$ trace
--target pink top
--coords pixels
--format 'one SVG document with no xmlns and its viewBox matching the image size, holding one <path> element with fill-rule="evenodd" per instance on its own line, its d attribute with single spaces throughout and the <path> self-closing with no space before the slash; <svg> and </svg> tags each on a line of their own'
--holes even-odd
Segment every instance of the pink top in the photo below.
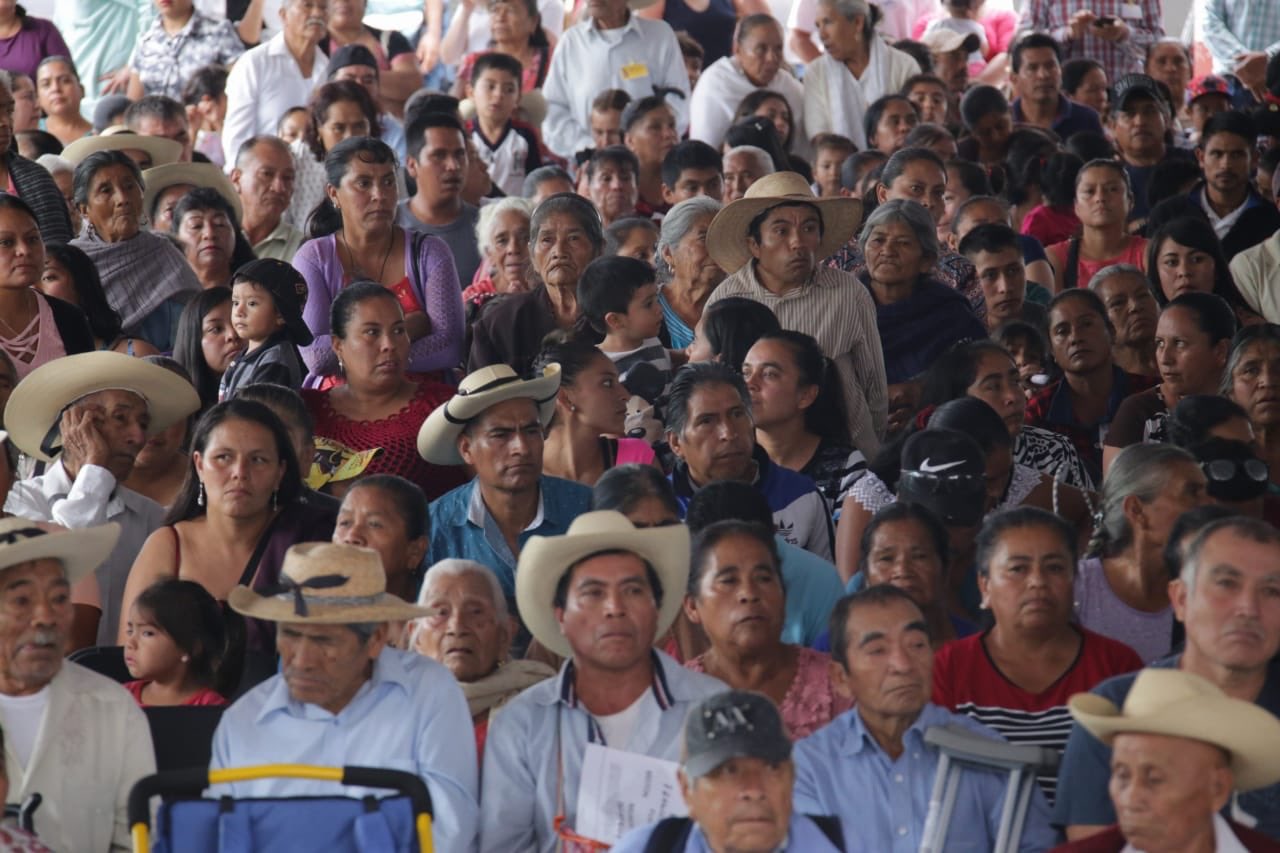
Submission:
<svg viewBox="0 0 1280 853">
<path fill-rule="evenodd" d="M 1044 247 L 1066 241 L 1080 231 L 1080 222 L 1072 206 L 1055 207 L 1043 204 L 1035 207 L 1024 217 L 1020 233 L 1036 238 Z"/>
<path fill-rule="evenodd" d="M 14 330 L 4 329 L 9 336 L 0 337 L 0 347 L 7 353 L 14 365 L 19 380 L 41 365 L 66 355 L 66 350 L 47 299 L 37 293 L 37 314 L 25 328 L 14 334 Z"/>
<path fill-rule="evenodd" d="M 633 464 L 652 464 L 655 457 L 655 453 L 651 445 L 642 439 L 632 438 L 619 438 L 617 444 L 616 465 Z"/>
<path fill-rule="evenodd" d="M 207 688 L 198 692 L 181 704 L 182 707 L 191 706 L 212 706 L 227 705 L 229 701 L 220 694 Z M 148 680 L 135 680 L 128 682 L 124 685 L 141 707 L 148 707 L 142 700 L 142 692 L 146 685 L 152 682 Z"/>
<path fill-rule="evenodd" d="M 1127 248 L 1118 256 L 1101 260 L 1090 260 L 1081 256 L 1078 261 L 1076 287 L 1087 288 L 1094 275 L 1105 267 L 1117 264 L 1131 264 L 1146 272 L 1145 256 L 1147 241 L 1144 237 L 1131 236 Z M 1063 242 L 1047 246 L 1046 251 L 1053 265 L 1060 269 L 1065 265 L 1069 250 L 1069 243 Z"/>
<path fill-rule="evenodd" d="M 829 671 L 830 655 L 800 646 L 796 673 L 779 710 L 789 735 L 795 741 L 811 734 L 853 706 L 852 700 L 837 693 L 832 684 Z M 685 667 L 696 672 L 705 673 L 703 656 L 684 662 Z"/>
</svg>

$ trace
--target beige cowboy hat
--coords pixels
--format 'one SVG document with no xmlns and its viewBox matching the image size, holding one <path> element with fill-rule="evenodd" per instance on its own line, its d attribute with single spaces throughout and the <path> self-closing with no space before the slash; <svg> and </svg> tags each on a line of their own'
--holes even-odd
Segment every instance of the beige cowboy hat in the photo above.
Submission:
<svg viewBox="0 0 1280 853">
<path fill-rule="evenodd" d="M 243 219 L 243 209 L 241 201 L 230 181 L 220 168 L 211 163 L 196 163 L 174 162 L 152 167 L 142 172 L 145 188 L 143 210 L 148 217 L 152 216 L 157 197 L 165 190 L 176 185 L 187 185 L 213 189 L 228 202 L 235 212 L 238 220 Z"/>
<path fill-rule="evenodd" d="M 857 198 L 815 196 L 804 178 L 796 172 L 778 172 L 761 178 L 748 188 L 743 198 L 728 204 L 717 213 L 709 228 L 706 239 L 707 249 L 713 260 L 730 275 L 753 259 L 747 244 L 748 229 L 752 220 L 767 209 L 786 203 L 802 202 L 816 206 L 822 215 L 823 232 L 816 254 L 821 262 L 843 246 L 855 233 L 861 221 L 862 203 Z"/>
<path fill-rule="evenodd" d="M 121 125 L 106 128 L 101 135 L 85 137 L 75 140 L 64 148 L 60 156 L 76 166 L 91 154 L 101 151 L 110 150 L 126 151 L 130 149 L 144 151 L 150 158 L 153 167 L 177 162 L 182 154 L 182 145 L 167 138 L 139 134 Z"/>
<path fill-rule="evenodd" d="M 459 385 L 457 393 L 444 405 L 433 410 L 420 428 L 417 439 L 418 453 L 427 462 L 440 465 L 464 465 L 457 448 L 457 439 L 466 424 L 494 405 L 512 399 L 532 399 L 538 405 L 540 420 L 545 429 L 554 414 L 556 397 L 560 384 L 560 365 L 548 364 L 540 377 L 522 381 L 509 365 L 499 364 L 479 369 L 465 377 Z"/>
<path fill-rule="evenodd" d="M 154 435 L 201 408 L 200 397 L 190 382 L 170 370 L 121 353 L 97 351 L 61 357 L 36 368 L 15 386 L 4 411 L 4 422 L 13 443 L 24 453 L 44 461 L 52 461 L 61 449 L 60 418 L 65 408 L 86 395 L 105 390 L 125 390 L 138 394 L 146 401 L 150 417 L 148 436 Z"/>
<path fill-rule="evenodd" d="M 322 542 L 308 542 L 292 546 L 285 554 L 277 587 L 264 596 L 243 585 L 238 585 L 230 593 L 227 600 L 232 609 L 244 616 L 274 622 L 325 624 L 353 624 L 416 619 L 428 615 L 430 611 L 413 605 L 386 591 L 386 575 L 377 551 L 351 545 Z"/>
<path fill-rule="evenodd" d="M 532 536 L 521 550 L 516 571 L 516 601 L 521 620 L 540 643 L 562 658 L 572 656 L 572 650 L 555 617 L 553 607 L 556 587 L 568 569 L 585 558 L 604 551 L 631 551 L 652 565 L 662 585 L 663 598 L 658 617 L 656 636 L 662 636 L 670 627 L 680 611 L 688 579 L 690 556 L 690 534 L 684 525 L 639 530 L 621 513 L 603 509 L 577 516 L 564 535 L 548 537 Z"/>
<path fill-rule="evenodd" d="M 546 116 L 548 108 L 545 98 L 540 90 L 535 89 L 522 94 L 518 104 L 518 109 L 522 114 L 522 120 L 536 128 L 540 128 Z M 458 110 L 463 119 L 469 121 L 475 118 L 476 114 L 475 102 L 470 98 L 465 98 L 459 102 Z"/>
<path fill-rule="evenodd" d="M 1256 704 L 1229 697 L 1218 687 L 1200 676 L 1174 669 L 1146 668 L 1137 675 L 1121 710 L 1106 698 L 1090 693 L 1075 694 L 1069 701 L 1070 711 L 1079 724 L 1109 746 L 1120 733 L 1144 733 L 1185 738 L 1214 745 L 1229 753 L 1236 788 L 1245 791 L 1268 786 L 1280 780 L 1280 719 Z"/>
<path fill-rule="evenodd" d="M 99 526 L 69 530 L 48 530 L 27 519 L 14 517 L 0 520 L 0 570 L 31 561 L 45 559 L 55 559 L 61 562 L 68 581 L 73 584 L 91 573 L 110 555 L 120 535 L 120 526 L 113 522 Z"/>
</svg>

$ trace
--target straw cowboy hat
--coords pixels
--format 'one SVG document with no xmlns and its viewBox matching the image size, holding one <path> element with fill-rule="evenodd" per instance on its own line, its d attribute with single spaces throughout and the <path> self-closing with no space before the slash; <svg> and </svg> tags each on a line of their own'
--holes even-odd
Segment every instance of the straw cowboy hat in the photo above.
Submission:
<svg viewBox="0 0 1280 853">
<path fill-rule="evenodd" d="M 457 393 L 444 405 L 433 410 L 420 428 L 417 439 L 418 452 L 424 460 L 437 465 L 464 465 L 457 448 L 457 439 L 466 424 L 494 405 L 512 399 L 532 399 L 538 406 L 540 419 L 544 428 L 549 424 L 555 410 L 555 403 L 560 383 L 560 365 L 552 363 L 546 366 L 541 376 L 531 380 L 522 380 L 509 365 L 499 364 L 482 368 L 466 376 L 459 385 Z"/>
<path fill-rule="evenodd" d="M 862 203 L 857 198 L 815 196 L 804 178 L 796 172 L 778 172 L 761 178 L 748 188 L 743 198 L 726 205 L 713 219 L 706 237 L 707 250 L 718 265 L 731 275 L 753 258 L 747 245 L 748 226 L 756 216 L 768 209 L 786 203 L 802 202 L 816 206 L 822 215 L 823 232 L 816 254 L 820 261 L 835 253 L 854 235 L 861 221 Z"/>
<path fill-rule="evenodd" d="M 27 519 L 14 517 L 0 520 L 0 570 L 31 561 L 45 559 L 55 559 L 61 562 L 68 581 L 73 584 L 94 571 L 110 554 L 119 538 L 120 526 L 113 522 L 99 526 L 69 530 L 46 530 Z"/>
<path fill-rule="evenodd" d="M 52 461 L 61 449 L 60 420 L 63 409 L 87 395 L 104 390 L 127 390 L 139 395 L 147 403 L 150 419 L 147 435 L 152 436 L 201 408 L 199 395 L 189 381 L 167 369 L 121 353 L 97 351 L 61 357 L 36 368 L 15 387 L 4 410 L 6 428 L 13 443 L 26 454 L 45 461 Z"/>
<path fill-rule="evenodd" d="M 220 168 L 211 163 L 196 163 L 177 162 L 154 166 L 142 173 L 145 188 L 143 210 L 148 217 L 152 216 L 157 198 L 164 190 L 177 185 L 190 185 L 196 187 L 213 189 L 226 200 L 235 212 L 237 219 L 243 219 L 243 209 L 241 201 L 230 181 Z"/>
<path fill-rule="evenodd" d="M 386 591 L 386 576 L 378 553 L 374 550 L 350 545 L 321 542 L 309 542 L 292 546 L 286 553 L 277 587 L 264 596 L 243 585 L 236 586 L 228 596 L 228 602 L 235 611 L 247 617 L 276 622 L 324 624 L 352 624 L 415 619 L 429 614 L 428 609 L 415 606 Z"/>
<path fill-rule="evenodd" d="M 670 628 L 681 608 L 688 577 L 690 558 L 690 535 L 685 526 L 638 529 L 621 513 L 606 510 L 585 513 L 577 517 L 564 535 L 549 537 L 532 536 L 520 551 L 516 575 L 516 599 L 520 618 L 539 642 L 562 658 L 572 656 L 572 650 L 554 615 L 553 602 L 557 585 L 568 569 L 585 558 L 604 551 L 622 551 L 634 553 L 652 565 L 662 585 L 663 599 L 658 616 L 656 636 L 661 636 Z"/>
<path fill-rule="evenodd" d="M 182 145 L 168 138 L 138 134 L 121 125 L 106 128 L 101 135 L 85 137 L 75 140 L 64 148 L 60 155 L 75 166 L 92 154 L 100 151 L 111 150 L 125 151 L 130 149 L 144 151 L 150 158 L 152 167 L 178 162 L 182 152 Z"/>
<path fill-rule="evenodd" d="M 1144 733 L 1185 738 L 1214 745 L 1228 752 L 1236 788 L 1243 791 L 1266 787 L 1280 780 L 1280 719 L 1257 705 L 1229 697 L 1218 687 L 1200 676 L 1174 669 L 1146 668 L 1137 675 L 1121 710 L 1106 698 L 1090 693 L 1077 694 L 1068 701 L 1071 714 L 1082 726 L 1110 746 L 1117 734 Z"/>
</svg>

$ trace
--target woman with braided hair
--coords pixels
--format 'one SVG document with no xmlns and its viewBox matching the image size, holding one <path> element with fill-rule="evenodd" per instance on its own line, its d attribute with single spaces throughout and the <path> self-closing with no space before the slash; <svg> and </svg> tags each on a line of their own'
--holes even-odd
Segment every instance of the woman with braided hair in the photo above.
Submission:
<svg viewBox="0 0 1280 853">
<path fill-rule="evenodd" d="M 1134 649 L 1146 664 L 1171 652 L 1174 618 L 1167 591 L 1168 573 L 1163 554 L 1172 526 L 1182 513 L 1209 502 L 1205 476 L 1195 458 L 1184 449 L 1168 444 L 1134 444 L 1119 452 L 1108 471 L 1095 521 L 1094 532 L 1080 566 L 1075 587 L 1075 613 L 1082 626 L 1122 642 Z"/>
</svg>

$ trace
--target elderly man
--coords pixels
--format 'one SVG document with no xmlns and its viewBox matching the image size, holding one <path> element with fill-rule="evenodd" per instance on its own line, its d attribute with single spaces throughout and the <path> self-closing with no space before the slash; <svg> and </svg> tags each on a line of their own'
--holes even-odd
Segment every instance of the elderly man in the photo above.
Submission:
<svg viewBox="0 0 1280 853">
<path fill-rule="evenodd" d="M 746 853 L 753 850 L 762 853 L 837 853 L 840 826 L 827 818 L 820 823 L 792 811 L 792 791 L 795 769 L 790 757 L 792 748 L 776 707 L 765 695 L 734 689 L 711 697 L 695 705 L 686 721 L 679 777 L 681 793 L 689 812 L 688 818 L 671 818 L 636 829 L 612 848 L 613 853 L 647 853 L 658 849 L 670 853 Z"/>
<path fill-rule="evenodd" d="M 749 483 L 766 497 L 779 535 L 791 544 L 804 549 L 830 562 L 834 560 L 834 537 L 829 506 L 811 479 L 774 463 L 755 439 L 750 393 L 740 374 L 723 363 L 713 361 L 686 365 L 678 370 L 669 387 L 666 414 L 667 438 L 678 461 L 670 477 L 682 513 L 697 490 L 715 481 L 732 480 Z"/>
<path fill-rule="evenodd" d="M 445 851 L 473 851 L 478 817 L 476 755 L 469 745 L 471 729 L 465 701 L 452 676 L 434 660 L 388 647 L 388 622 L 426 616 L 426 611 L 385 592 L 385 573 L 377 551 L 349 545 L 314 542 L 292 546 L 285 555 L 276 594 L 261 595 L 241 584 L 228 597 L 229 606 L 246 617 L 275 622 L 281 672 L 246 693 L 226 711 L 215 733 L 211 767 L 222 768 L 268 763 L 293 763 L 341 766 L 350 764 L 407 769 L 423 778 L 431 794 L 435 849 Z M 229 785 L 235 797 L 285 797 L 373 793 L 325 782 L 272 778 Z"/>
<path fill-rule="evenodd" d="M 1235 699 L 1251 702 L 1280 717 L 1280 677 L 1269 663 L 1280 648 L 1280 574 L 1280 531 L 1259 520 L 1236 517 L 1209 523 L 1185 547 L 1180 576 L 1169 584 L 1169 595 L 1176 617 L 1185 627 L 1186 641 L 1183 652 L 1152 663 L 1153 668 L 1179 669 L 1207 679 Z M 1116 811 L 1106 791 L 1113 756 L 1111 750 L 1077 725 L 1072 729 L 1059 771 L 1058 793 L 1054 808 L 1054 822 L 1064 827 L 1069 840 L 1087 837 L 1116 822 Z M 1280 838 L 1280 785 L 1273 784 L 1235 797 L 1233 815 L 1245 815 L 1259 831 L 1272 838 Z M 1136 674 L 1112 677 L 1091 692 L 1122 706 L 1134 685 Z"/>
<path fill-rule="evenodd" d="M 238 151 L 230 177 L 244 210 L 241 225 L 258 258 L 272 258 L 289 262 L 306 238 L 305 234 L 286 221 L 284 216 L 292 200 L 296 176 L 296 168 L 289 146 L 277 136 L 265 134 L 248 138 Z"/>
<path fill-rule="evenodd" d="M 831 614 L 832 678 L 839 692 L 856 701 L 856 706 L 795 746 L 795 808 L 809 814 L 835 814 L 842 819 L 847 850 L 915 853 L 920 847 L 940 753 L 923 739 L 927 729 L 934 726 L 954 726 L 999 740 L 999 734 L 970 719 L 931 704 L 933 653 L 925 617 L 906 592 L 883 583 L 842 599 Z M 993 848 L 1006 789 L 1003 775 L 967 768 L 960 773 L 956 802 L 944 850 L 989 850 Z M 1048 822 L 1048 809 L 1037 786 L 1032 793 L 1019 850 L 1040 851 L 1053 846 L 1056 837 Z"/>
<path fill-rule="evenodd" d="M 618 220 L 637 216 L 639 164 L 635 154 L 622 145 L 612 145 L 593 151 L 584 171 L 587 183 L 587 195 L 600 213 L 602 224 L 606 227 Z"/>
<path fill-rule="evenodd" d="M 1056 848 L 1064 852 L 1122 853 L 1126 850 L 1280 850 L 1278 842 L 1220 815 L 1235 790 L 1248 791 L 1280 783 L 1280 720 L 1252 703 L 1232 698 L 1211 682 L 1187 671 L 1148 668 L 1137 675 L 1121 709 L 1100 695 L 1078 694 L 1069 701 L 1072 715 L 1085 730 L 1112 748 L 1110 795 L 1116 807 L 1119 823 L 1096 835 Z"/>
<path fill-rule="evenodd" d="M 35 817 L 35 830 L 44 844 L 57 851 L 130 850 L 126 803 L 133 783 L 156 770 L 147 721 L 131 696 L 117 684 L 65 659 L 73 617 L 70 587 L 93 575 L 94 569 L 115 547 L 120 528 L 113 524 L 69 532 L 47 532 L 22 519 L 0 520 L 0 683 L 0 719 L 4 732 L 4 758 L 11 802 L 20 802 L 37 792 L 44 800 Z"/>
<path fill-rule="evenodd" d="M 678 759 L 680 730 L 693 702 L 726 689 L 718 680 L 687 670 L 653 647 L 656 638 L 666 633 L 679 611 L 688 576 L 689 534 L 684 527 L 638 530 L 620 513 L 599 510 L 578 516 L 565 536 L 532 538 L 521 554 L 516 580 L 519 610 L 536 639 L 553 652 L 567 658 L 557 677 L 525 691 L 504 707 L 491 723 L 484 759 L 480 848 L 485 853 L 528 851 L 547 853 L 560 849 L 560 833 L 572 834 L 582 818 L 578 813 L 579 779 L 587 743 L 672 761 Z"/>
<path fill-rule="evenodd" d="M 180 162 L 192 162 L 194 139 L 190 131 L 190 123 L 181 103 L 164 95 L 148 95 L 130 105 L 124 115 L 124 123 L 130 130 L 142 136 L 158 137 L 172 140 L 181 146 Z"/>
<path fill-rule="evenodd" d="M 690 83 L 681 51 L 672 28 L 664 21 L 639 17 L 630 11 L 628 0 L 588 0 L 582 21 L 564 32 L 553 54 L 543 90 L 548 110 L 543 127 L 547 148 L 564 159 L 571 159 L 578 151 L 594 148 L 590 120 L 593 99 L 605 88 L 626 91 L 633 100 L 667 89 L 673 93 L 667 100 L 676 115 L 677 131 L 682 137 L 688 127 Z"/>
<path fill-rule="evenodd" d="M 573 518 L 589 508 L 590 490 L 582 484 L 542 475 L 543 432 L 552 418 L 560 382 L 559 365 L 550 365 L 539 378 L 523 381 L 507 365 L 492 365 L 471 373 L 460 383 L 458 394 L 432 412 L 418 432 L 418 451 L 429 462 L 445 465 L 467 464 L 477 472 L 473 480 L 443 495 L 430 505 L 431 529 L 428 564 L 450 557 L 470 558 L 492 569 L 498 576 L 509 605 L 515 604 L 517 558 L 531 535 L 552 536 L 565 532 Z"/>
<path fill-rule="evenodd" d="M 764 149 L 750 145 L 742 145 L 732 148 L 723 155 L 724 199 L 725 203 L 744 198 L 747 189 L 759 179 L 776 171 L 771 157 Z"/>
<path fill-rule="evenodd" d="M 5 408 L 5 422 L 11 441 L 27 455 L 51 463 L 44 474 L 14 483 L 3 506 L 6 513 L 34 521 L 55 523 L 70 528 L 86 528 L 112 521 L 121 526 L 120 538 L 106 560 L 73 593 L 78 610 L 73 647 L 115 644 L 119 628 L 121 600 L 130 569 L 147 536 L 162 524 L 165 508 L 123 485 L 147 439 L 200 408 L 200 398 L 190 382 L 165 368 L 120 353 L 94 352 L 58 358 L 32 371 L 13 391 Z"/>
<path fill-rule="evenodd" d="M 776 314 L 783 328 L 810 334 L 834 364 L 842 386 L 854 445 L 869 459 L 877 452 L 887 417 L 886 375 L 877 327 L 875 302 L 852 274 L 819 265 L 851 239 L 861 220 L 861 200 L 841 197 L 817 198 L 803 177 L 793 172 L 780 172 L 757 180 L 741 199 L 725 206 L 712 221 L 706 240 L 708 253 L 729 275 L 712 293 L 703 312 L 724 296 L 741 296 L 763 303 Z"/>
<path fill-rule="evenodd" d="M 226 85 L 227 111 L 222 132 L 222 141 L 225 160 L 230 164 L 245 140 L 251 136 L 274 133 L 281 116 L 290 108 L 307 105 L 313 90 L 325 81 L 329 58 L 316 46 L 327 34 L 327 0 L 285 0 L 279 12 L 284 27 L 279 34 L 246 52 L 231 69 Z"/>
<path fill-rule="evenodd" d="M 467 176 L 469 155 L 465 128 L 455 114 L 442 112 L 426 112 L 411 119 L 407 131 L 407 174 L 416 181 L 416 194 L 399 203 L 396 222 L 404 228 L 437 237 L 445 242 L 451 251 L 462 287 L 469 286 L 480 263 L 480 255 L 475 231 L 479 214 L 478 208 L 464 200 L 463 191 Z"/>
</svg>

